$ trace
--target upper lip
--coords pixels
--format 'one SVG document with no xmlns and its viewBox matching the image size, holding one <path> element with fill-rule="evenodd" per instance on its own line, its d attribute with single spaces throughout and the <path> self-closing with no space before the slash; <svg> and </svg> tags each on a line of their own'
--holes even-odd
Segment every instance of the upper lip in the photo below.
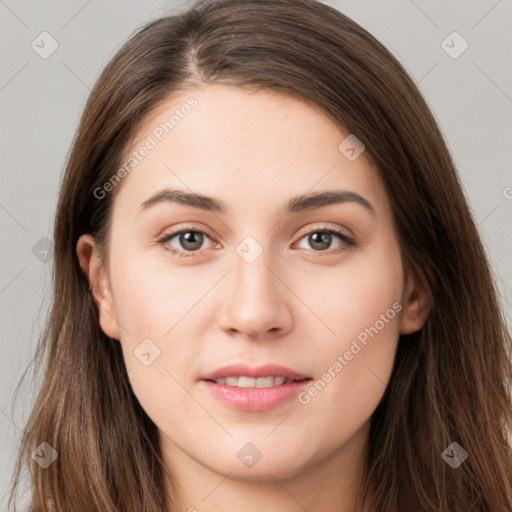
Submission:
<svg viewBox="0 0 512 512">
<path fill-rule="evenodd" d="M 201 380 L 215 380 L 219 378 L 234 376 L 246 376 L 255 378 L 273 376 L 280 376 L 295 380 L 301 380 L 310 378 L 302 374 L 293 370 L 280 365 L 271 364 L 267 364 L 255 367 L 251 367 L 241 363 L 237 364 L 232 364 L 215 370 L 202 376 Z"/>
</svg>

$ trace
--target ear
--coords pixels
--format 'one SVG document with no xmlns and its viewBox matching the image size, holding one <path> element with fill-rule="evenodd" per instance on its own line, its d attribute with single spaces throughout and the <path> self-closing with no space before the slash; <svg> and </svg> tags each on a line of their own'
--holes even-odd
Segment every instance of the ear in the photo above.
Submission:
<svg viewBox="0 0 512 512">
<path fill-rule="evenodd" d="M 400 324 L 400 334 L 410 334 L 419 330 L 425 323 L 432 308 L 433 298 L 428 284 L 425 277 L 421 272 L 417 273 L 409 269 L 406 276 L 406 282 L 402 299 L 402 303 L 404 308 Z"/>
<path fill-rule="evenodd" d="M 118 323 L 116 319 L 111 291 L 107 276 L 100 257 L 99 250 L 95 244 L 94 238 L 91 235 L 87 234 L 81 236 L 78 241 L 76 247 L 77 254 L 81 268 L 88 278 L 91 292 L 98 308 L 100 326 L 103 332 L 111 338 L 119 340 L 120 332 Z"/>
</svg>

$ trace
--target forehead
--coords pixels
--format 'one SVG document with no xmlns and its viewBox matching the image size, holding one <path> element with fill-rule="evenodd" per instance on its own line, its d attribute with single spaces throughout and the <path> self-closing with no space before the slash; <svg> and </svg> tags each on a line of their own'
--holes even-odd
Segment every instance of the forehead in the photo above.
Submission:
<svg viewBox="0 0 512 512">
<path fill-rule="evenodd" d="M 271 198 L 304 194 L 315 190 L 338 189 L 353 189 L 373 196 L 375 202 L 382 194 L 382 188 L 376 172 L 364 152 L 353 161 L 343 151 L 349 133 L 332 122 L 314 106 L 298 99 L 271 91 L 250 91 L 237 87 L 212 84 L 203 89 L 193 89 L 177 92 L 161 103 L 141 123 L 124 156 L 125 167 L 129 169 L 120 188 L 127 188 L 125 196 L 138 205 L 151 194 L 166 186 L 233 200 L 239 200 L 241 206 L 266 205 Z"/>
</svg>

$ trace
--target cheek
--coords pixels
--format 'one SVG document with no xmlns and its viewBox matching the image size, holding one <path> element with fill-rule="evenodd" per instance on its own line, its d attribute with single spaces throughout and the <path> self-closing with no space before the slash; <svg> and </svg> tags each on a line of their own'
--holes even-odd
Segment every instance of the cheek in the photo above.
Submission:
<svg viewBox="0 0 512 512">
<path fill-rule="evenodd" d="M 191 267 L 184 269 L 175 268 L 162 257 L 159 261 L 155 262 L 156 258 L 141 255 L 128 258 L 120 258 L 115 271 L 115 310 L 117 319 L 126 326 L 128 331 L 138 336 L 153 336 L 158 339 L 164 340 L 172 336 L 172 330 L 176 327 L 182 327 L 187 315 L 205 292 L 207 287 L 207 283 L 203 284 L 198 282 Z"/>
<path fill-rule="evenodd" d="M 318 346 L 317 359 L 322 372 L 318 381 L 307 390 L 302 401 L 304 405 L 316 403 L 316 407 L 324 408 L 334 425 L 352 423 L 354 428 L 370 416 L 381 399 L 390 378 L 399 337 L 399 325 L 402 306 L 400 302 L 403 282 L 401 261 L 398 249 L 391 250 L 387 248 L 381 252 L 375 251 L 367 258 L 362 258 L 348 268 L 344 268 L 336 279 L 324 283 L 324 295 L 317 294 L 317 305 L 321 319 L 329 328 Z"/>
<path fill-rule="evenodd" d="M 398 333 L 399 313 L 402 307 L 400 303 L 402 296 L 403 280 L 401 258 L 397 244 L 380 244 L 347 261 L 347 265 L 342 265 L 334 272 L 324 279 L 316 280 L 317 287 L 309 289 L 317 291 L 305 295 L 314 303 L 319 316 L 330 329 L 331 335 L 326 337 L 332 347 L 339 349 L 341 345 L 348 343 L 362 333 L 361 337 L 377 323 L 377 328 L 386 337 L 392 331 Z"/>
<path fill-rule="evenodd" d="M 167 277 L 163 269 L 155 269 L 147 259 L 138 258 L 133 253 L 129 256 L 119 255 L 116 261 L 112 252 L 112 260 L 117 262 L 111 271 L 115 315 L 120 327 L 121 344 L 123 349 L 126 367 L 134 388 L 138 386 L 143 390 L 144 386 L 151 387 L 159 379 L 168 380 L 164 376 L 168 361 L 179 355 L 173 353 L 173 345 L 167 342 L 171 339 L 173 327 L 183 315 L 184 299 L 176 288 L 176 279 L 172 280 L 169 271 Z"/>
</svg>

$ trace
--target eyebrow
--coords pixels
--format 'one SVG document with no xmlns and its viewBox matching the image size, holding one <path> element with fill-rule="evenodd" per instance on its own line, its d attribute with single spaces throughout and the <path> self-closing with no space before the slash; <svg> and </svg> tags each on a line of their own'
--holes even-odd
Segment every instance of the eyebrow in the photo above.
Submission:
<svg viewBox="0 0 512 512">
<path fill-rule="evenodd" d="M 311 193 L 295 197 L 288 201 L 284 214 L 306 211 L 334 204 L 353 202 L 360 205 L 369 211 L 373 215 L 377 214 L 369 201 L 357 193 L 350 191 L 325 191 L 327 192 Z M 140 205 L 141 210 L 146 210 L 158 204 L 167 203 L 175 203 L 221 214 L 227 214 L 227 209 L 226 204 L 217 199 L 199 194 L 187 192 L 182 190 L 166 188 L 154 194 Z"/>
</svg>

